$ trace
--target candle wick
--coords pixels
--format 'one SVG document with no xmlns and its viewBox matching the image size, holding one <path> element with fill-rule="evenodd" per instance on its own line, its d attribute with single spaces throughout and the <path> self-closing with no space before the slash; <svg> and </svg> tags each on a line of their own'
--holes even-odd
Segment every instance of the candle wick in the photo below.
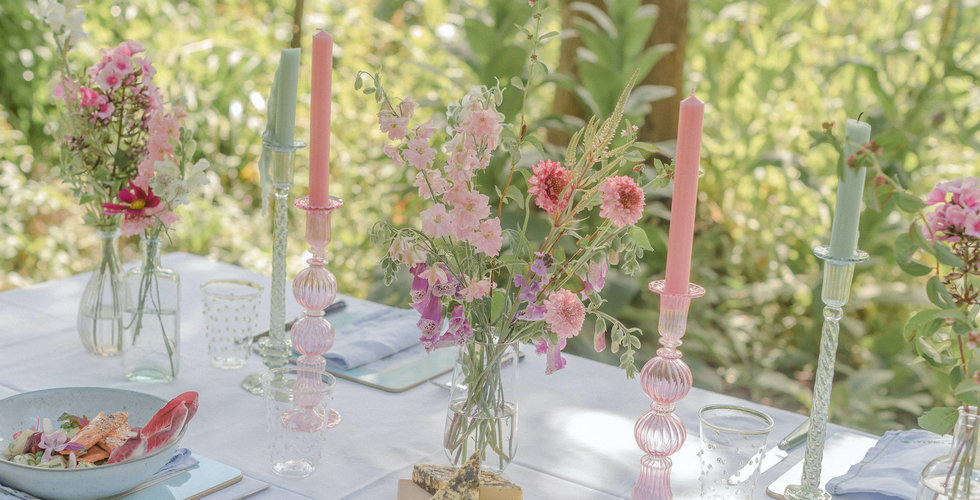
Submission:
<svg viewBox="0 0 980 500">
<path fill-rule="evenodd" d="M 695 97 L 695 91 L 696 87 L 692 85 L 690 93 L 690 97 Z"/>
<path fill-rule="evenodd" d="M 864 112 L 862 111 L 858 116 L 856 121 L 859 122 L 861 122 L 861 118 L 862 118 Z"/>
</svg>

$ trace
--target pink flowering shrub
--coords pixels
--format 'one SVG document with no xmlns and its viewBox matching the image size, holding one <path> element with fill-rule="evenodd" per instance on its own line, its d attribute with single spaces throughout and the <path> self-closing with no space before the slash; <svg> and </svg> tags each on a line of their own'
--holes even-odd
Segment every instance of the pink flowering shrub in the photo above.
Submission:
<svg viewBox="0 0 980 500">
<path fill-rule="evenodd" d="M 642 168 L 635 168 L 652 146 L 636 144 L 635 127 L 622 125 L 622 107 L 629 92 L 627 88 L 614 115 L 604 120 L 595 119 L 574 136 L 563 162 L 544 158 L 527 166 L 517 163 L 525 129 L 518 138 L 515 128 L 497 110 L 503 94 L 500 88 L 475 87 L 459 101 L 447 106 L 444 141 L 431 119 L 417 119 L 418 104 L 410 98 L 399 100 L 387 94 L 378 76 L 361 72 L 354 86 L 360 88 L 368 80 L 368 92 L 379 102 L 378 125 L 389 141 L 382 151 L 396 165 L 412 172 L 419 197 L 432 203 L 418 214 L 411 227 L 397 228 L 383 222 L 375 226 L 376 241 L 390 248 L 382 263 L 389 283 L 399 264 L 408 267 L 412 276 L 411 304 L 419 313 L 420 342 L 429 350 L 462 344 L 471 338 L 481 343 L 535 342 L 539 353 L 546 355 L 546 373 L 553 373 L 567 364 L 561 353 L 568 339 L 579 335 L 589 314 L 596 319 L 595 349 L 605 349 L 608 334 L 614 353 L 622 347 L 621 365 L 631 377 L 636 371 L 632 357 L 639 344 L 639 329 L 627 327 L 599 309 L 603 302 L 601 294 L 610 263 L 620 262 L 624 272 L 634 272 L 644 249 L 650 250 L 645 233 L 634 225 L 642 219 L 645 202 L 643 187 L 660 187 L 666 184 L 665 172 L 650 180 L 643 180 Z M 502 186 L 478 186 L 476 173 L 489 167 L 495 154 L 506 154 L 511 161 L 508 182 Z M 542 241 L 530 242 L 527 233 L 529 217 L 543 217 L 550 222 L 550 230 Z M 504 204 L 518 203 L 525 216 L 505 227 L 500 216 Z M 594 212 L 603 220 L 592 234 L 579 234 L 579 221 Z M 513 182 L 517 170 L 523 170 L 527 188 Z M 615 138 L 622 128 L 624 140 Z M 500 198 L 491 205 L 491 194 Z"/>
</svg>

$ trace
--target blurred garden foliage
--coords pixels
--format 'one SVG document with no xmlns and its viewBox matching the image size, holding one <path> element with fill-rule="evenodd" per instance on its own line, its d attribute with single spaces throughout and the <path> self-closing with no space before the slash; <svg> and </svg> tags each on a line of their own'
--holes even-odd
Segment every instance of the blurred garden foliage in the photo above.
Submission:
<svg viewBox="0 0 980 500">
<path fill-rule="evenodd" d="M 978 174 L 980 141 L 980 8 L 975 1 L 767 2 L 704 1 L 690 3 L 687 80 L 706 103 L 701 189 L 692 280 L 706 287 L 709 295 L 694 302 L 684 351 L 697 385 L 800 411 L 807 407 L 821 324 L 819 294 L 821 270 L 810 250 L 828 239 L 836 182 L 836 155 L 828 145 L 813 147 L 810 133 L 833 121 L 839 134 L 845 119 L 862 113 L 891 154 L 884 159 L 888 171 L 923 195 L 939 179 Z M 331 193 L 345 198 L 345 208 L 335 217 L 331 265 L 343 292 L 404 305 L 404 294 L 378 286 L 376 263 L 383 249 L 372 247 L 365 229 L 375 220 L 388 219 L 397 225 L 412 224 L 419 204 L 409 176 L 384 158 L 372 106 L 352 85 L 356 71 L 382 69 L 388 88 L 421 101 L 424 114 L 441 115 L 444 105 L 477 83 L 511 85 L 504 110 L 514 124 L 522 93 L 512 82 L 523 79 L 530 45 L 518 26 L 528 25 L 531 11 L 524 0 L 367 0 L 363 2 L 305 0 L 304 34 L 325 26 L 336 39 Z M 77 59 L 97 60 L 99 49 L 129 38 L 143 42 L 160 73 L 155 79 L 167 96 L 187 96 L 190 122 L 198 129 L 199 152 L 213 164 L 206 196 L 191 203 L 166 250 L 184 250 L 267 273 L 271 259 L 271 220 L 260 213 L 256 166 L 269 91 L 281 48 L 290 45 L 295 0 L 256 2 L 119 0 L 86 5 L 88 40 L 82 41 Z M 50 175 L 57 159 L 50 79 L 58 64 L 49 35 L 18 1 L 2 0 L 0 8 L 0 184 L 0 290 L 84 272 L 94 265 L 96 241 L 68 190 Z M 943 386 L 902 339 L 903 323 L 924 299 L 923 286 L 900 273 L 890 247 L 906 224 L 882 198 L 881 212 L 864 211 L 859 247 L 873 255 L 870 263 L 858 266 L 841 336 L 832 420 L 871 431 L 912 426 L 921 411 L 946 398 Z M 639 281 L 611 274 L 610 312 L 644 328 L 644 361 L 656 347 L 657 296 L 645 290 L 645 281 L 664 276 L 670 189 L 651 193 L 644 227 L 657 251 L 645 254 Z M 573 86 L 586 108 L 602 109 L 604 97 L 588 93 L 606 87 L 604 79 L 628 78 L 643 53 L 634 50 L 613 69 L 586 63 L 580 80 L 556 73 L 559 36 L 536 55 L 549 70 L 548 80 L 528 91 L 529 128 L 574 121 L 548 115 L 556 85 Z M 297 113 L 297 138 L 308 137 L 310 49 L 306 36 Z M 293 213 L 289 246 L 297 252 L 304 247 L 301 217 Z M 609 40 L 584 40 L 600 64 L 613 64 L 596 51 L 616 50 Z M 293 194 L 306 193 L 305 153 L 301 150 Z M 590 327 L 568 348 L 592 357 Z M 481 181 L 502 185 L 507 172 L 491 167 Z M 544 33 L 560 29 L 560 18 L 554 11 L 543 18 Z M 646 23 L 648 10 L 641 16 L 611 15 L 612 22 Z M 529 143 L 522 165 L 537 159 L 539 151 Z M 612 32 L 603 20 L 591 19 L 595 33 Z M 136 241 L 124 241 L 124 256 L 136 257 Z M 299 257 L 288 260 L 291 275 L 304 265 Z M 663 89 L 650 89 L 646 101 L 664 96 Z"/>
</svg>

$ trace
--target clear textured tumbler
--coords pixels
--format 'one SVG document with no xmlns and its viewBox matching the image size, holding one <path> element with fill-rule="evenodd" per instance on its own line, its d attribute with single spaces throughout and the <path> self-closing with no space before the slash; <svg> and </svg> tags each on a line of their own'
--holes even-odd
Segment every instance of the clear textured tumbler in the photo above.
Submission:
<svg viewBox="0 0 980 500">
<path fill-rule="evenodd" d="M 238 280 L 214 280 L 200 285 L 204 303 L 205 333 L 208 343 L 208 352 L 211 363 L 216 367 L 226 369 L 237 369 L 245 366 L 251 349 L 251 340 L 258 327 L 262 287 L 255 283 Z"/>
<path fill-rule="evenodd" d="M 768 436 L 773 426 L 773 420 L 767 415 L 758 411 L 733 405 L 710 405 L 702 408 L 699 412 L 701 449 L 699 453 L 701 467 L 700 482 L 702 499 L 749 499 L 753 497 L 753 493 L 760 471 L 760 465 Z"/>
<path fill-rule="evenodd" d="M 329 407 L 336 381 L 334 376 L 326 372 L 309 370 L 293 367 L 284 367 L 270 370 L 261 377 L 269 434 L 269 451 L 273 472 L 284 477 L 300 478 L 308 476 L 314 472 L 319 462 L 326 430 L 340 423 L 340 414 Z"/>
</svg>

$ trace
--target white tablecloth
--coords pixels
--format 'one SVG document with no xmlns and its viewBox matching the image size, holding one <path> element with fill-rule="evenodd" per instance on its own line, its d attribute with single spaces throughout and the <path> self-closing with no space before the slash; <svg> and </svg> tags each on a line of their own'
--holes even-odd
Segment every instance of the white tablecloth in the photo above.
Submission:
<svg viewBox="0 0 980 500">
<path fill-rule="evenodd" d="M 196 453 L 239 468 L 247 476 L 273 485 L 251 499 L 299 498 L 393 500 L 398 479 L 410 478 L 413 463 L 446 463 L 441 444 L 448 393 L 443 389 L 427 383 L 397 395 L 339 379 L 333 405 L 343 414 L 342 424 L 328 432 L 322 464 L 310 478 L 286 480 L 274 475 L 269 467 L 262 400 L 241 390 L 238 384 L 246 374 L 265 370 L 259 358 L 253 355 L 245 369 L 228 371 L 212 368 L 207 359 L 199 285 L 210 279 L 235 277 L 253 280 L 265 285 L 263 317 L 267 317 L 269 277 L 181 252 L 163 256 L 163 264 L 178 271 L 181 277 L 181 364 L 179 378 L 171 384 L 137 384 L 123 379 L 119 358 L 100 359 L 86 354 L 74 329 L 77 306 L 87 275 L 0 293 L 0 398 L 26 391 L 65 386 L 93 386 L 123 388 L 155 394 L 167 399 L 189 390 L 200 392 L 200 408 L 182 443 Z M 565 369 L 551 376 L 544 375 L 544 360 L 530 353 L 520 367 L 519 447 L 514 463 L 507 468 L 504 476 L 523 487 L 525 499 L 600 499 L 629 498 L 639 470 L 640 452 L 632 436 L 635 421 L 650 405 L 637 380 L 628 380 L 618 368 L 570 355 Z M 673 457 L 672 481 L 675 498 L 697 498 L 699 465 L 697 460 L 698 408 L 710 403 L 733 403 L 760 409 L 774 418 L 773 442 L 797 426 L 804 416 L 695 388 L 676 406 L 689 431 L 685 447 Z M 761 476 L 755 497 L 765 499 L 765 487 L 802 457 L 802 446 L 783 462 Z M 290 296 L 287 300 L 287 318 L 299 315 L 300 309 Z"/>
</svg>

